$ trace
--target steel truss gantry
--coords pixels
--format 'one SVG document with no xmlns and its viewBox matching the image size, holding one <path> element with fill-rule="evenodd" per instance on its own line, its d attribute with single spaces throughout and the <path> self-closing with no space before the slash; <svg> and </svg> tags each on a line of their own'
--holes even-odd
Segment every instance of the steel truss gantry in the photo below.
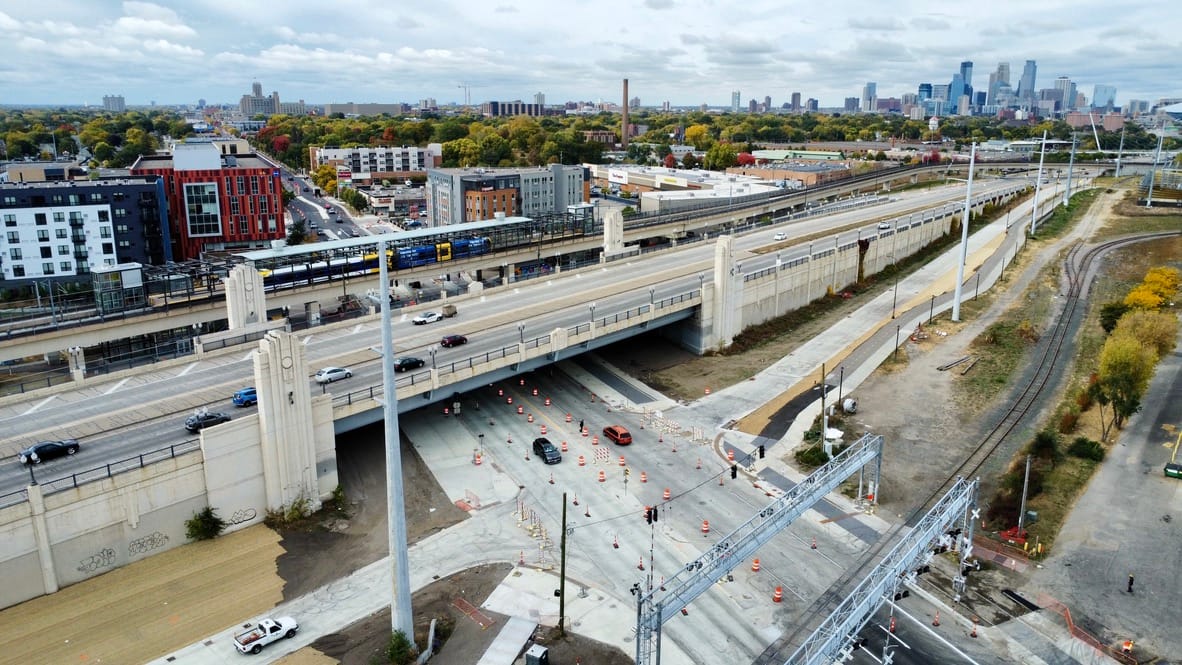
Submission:
<svg viewBox="0 0 1182 665">
<path fill-rule="evenodd" d="M 636 665 L 659 663 L 661 630 L 663 624 L 798 518 L 846 479 L 870 462 L 877 461 L 873 473 L 873 488 L 880 483 L 883 436 L 867 434 L 811 474 L 722 539 L 699 558 L 687 564 L 661 587 L 638 595 Z"/>
<path fill-rule="evenodd" d="M 978 480 L 967 481 L 961 477 L 940 500 L 917 524 L 908 536 L 899 542 L 789 658 L 784 665 L 819 665 L 845 662 L 852 658 L 859 633 L 883 604 L 892 601 L 900 586 L 914 582 L 917 568 L 931 561 L 935 547 L 948 545 L 952 541 L 947 535 L 954 523 L 960 522 L 959 545 L 961 572 L 972 555 L 973 526 L 979 518 L 977 511 Z M 959 573 L 955 582 L 963 586 L 963 578 Z"/>
</svg>

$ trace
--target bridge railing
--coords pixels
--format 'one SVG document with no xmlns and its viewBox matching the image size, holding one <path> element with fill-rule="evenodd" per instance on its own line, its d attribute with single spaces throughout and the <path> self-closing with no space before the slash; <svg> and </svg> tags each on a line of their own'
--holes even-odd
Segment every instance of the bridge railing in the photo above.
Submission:
<svg viewBox="0 0 1182 665">
<path fill-rule="evenodd" d="M 200 439 L 190 439 L 167 447 L 141 453 L 134 456 L 110 462 L 106 464 L 45 481 L 35 481 L 36 467 L 31 468 L 31 480 L 39 483 L 45 495 L 76 488 L 88 483 L 103 480 L 128 471 L 141 468 L 151 464 L 180 456 L 200 449 Z M 0 496 L 0 508 L 28 501 L 27 487 Z"/>
</svg>

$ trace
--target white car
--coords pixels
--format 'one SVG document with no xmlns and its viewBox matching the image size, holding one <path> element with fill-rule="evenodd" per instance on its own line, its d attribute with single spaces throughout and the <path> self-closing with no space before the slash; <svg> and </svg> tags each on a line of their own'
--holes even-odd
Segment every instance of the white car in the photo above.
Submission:
<svg viewBox="0 0 1182 665">
<path fill-rule="evenodd" d="M 877 226 L 878 230 L 888 230 L 892 228 L 891 222 L 883 222 L 879 222 Z"/>
<path fill-rule="evenodd" d="M 331 383 L 340 379 L 349 378 L 353 375 L 350 370 L 338 367 L 326 367 L 317 371 L 315 375 L 315 382 L 322 384 Z"/>
<path fill-rule="evenodd" d="M 444 318 L 442 314 L 438 312 L 430 311 L 428 312 L 424 312 L 416 316 L 412 320 L 413 324 L 418 325 L 423 325 L 439 321 Z"/>
<path fill-rule="evenodd" d="M 783 241 L 787 239 L 787 234 L 784 232 L 777 232 L 772 239 L 775 241 Z"/>
</svg>

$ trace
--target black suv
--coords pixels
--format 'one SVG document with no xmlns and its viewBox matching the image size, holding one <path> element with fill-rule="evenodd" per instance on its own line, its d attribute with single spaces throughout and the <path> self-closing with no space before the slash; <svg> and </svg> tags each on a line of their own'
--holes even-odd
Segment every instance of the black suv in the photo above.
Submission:
<svg viewBox="0 0 1182 665">
<path fill-rule="evenodd" d="M 186 419 L 185 424 L 185 428 L 190 432 L 195 433 L 207 427 L 211 427 L 231 420 L 230 415 L 220 412 L 213 413 L 207 412 L 199 412 Z"/>
<path fill-rule="evenodd" d="M 424 367 L 425 363 L 422 359 L 414 357 L 398 357 L 393 360 L 394 368 L 396 372 L 403 372 Z"/>
<path fill-rule="evenodd" d="M 535 455 L 541 459 L 547 464 L 556 464 L 562 461 L 561 453 L 547 438 L 541 437 L 533 440 L 533 451 Z"/>
</svg>

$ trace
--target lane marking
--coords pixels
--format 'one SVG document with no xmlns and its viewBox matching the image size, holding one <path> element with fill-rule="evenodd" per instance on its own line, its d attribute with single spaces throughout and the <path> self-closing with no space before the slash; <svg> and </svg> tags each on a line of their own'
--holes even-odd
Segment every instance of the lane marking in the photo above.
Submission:
<svg viewBox="0 0 1182 665">
<path fill-rule="evenodd" d="M 179 372 L 178 376 L 183 376 L 188 373 L 198 365 L 200 361 L 189 364 L 180 372 Z"/>
<path fill-rule="evenodd" d="M 27 415 L 31 414 L 39 409 L 46 404 L 53 400 L 57 398 L 57 395 L 52 395 L 47 397 L 21 414 L 22 415 Z"/>
<path fill-rule="evenodd" d="M 129 381 L 130 377 L 129 377 L 117 382 L 117 383 L 113 386 L 103 393 L 105 395 L 109 395 L 121 388 L 123 385 Z"/>
</svg>

